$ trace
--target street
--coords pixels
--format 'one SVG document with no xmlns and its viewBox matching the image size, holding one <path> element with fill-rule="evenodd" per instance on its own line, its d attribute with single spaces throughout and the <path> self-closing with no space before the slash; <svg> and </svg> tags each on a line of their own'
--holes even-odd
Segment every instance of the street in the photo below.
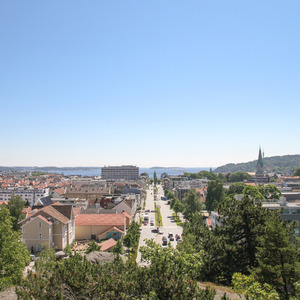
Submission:
<svg viewBox="0 0 300 300">
<path fill-rule="evenodd" d="M 152 184 L 147 190 L 147 195 L 146 200 L 145 211 L 140 214 L 141 217 L 144 217 L 145 212 L 147 211 L 149 215 L 149 221 L 147 225 L 142 225 L 140 239 L 139 244 L 139 248 L 145 245 L 145 239 L 154 239 L 155 242 L 161 245 L 162 243 L 162 237 L 164 236 L 168 237 L 168 233 L 172 232 L 174 237 L 177 233 L 181 238 L 182 232 L 182 227 L 178 226 L 173 219 L 172 216 L 173 211 L 170 209 L 170 205 L 168 205 L 166 201 L 161 200 L 161 198 L 164 194 L 162 186 L 158 185 L 157 201 L 154 201 L 155 194 L 154 193 L 154 187 Z M 152 217 L 155 221 L 154 202 L 159 207 L 160 207 L 163 225 L 160 229 L 162 230 L 163 234 L 160 234 L 154 231 L 157 227 L 155 223 L 154 227 L 149 224 Z M 141 258 L 140 252 L 138 250 L 137 263 L 144 264 L 140 262 Z M 176 247 L 177 243 L 175 239 L 173 241 L 169 241 L 173 247 Z"/>
</svg>

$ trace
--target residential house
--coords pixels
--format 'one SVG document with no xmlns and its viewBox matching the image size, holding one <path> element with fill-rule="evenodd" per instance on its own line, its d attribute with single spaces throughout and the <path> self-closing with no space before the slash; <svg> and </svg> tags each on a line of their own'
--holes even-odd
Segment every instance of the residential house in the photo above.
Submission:
<svg viewBox="0 0 300 300">
<path fill-rule="evenodd" d="M 30 212 L 25 219 L 21 221 L 22 225 L 22 240 L 26 245 L 28 250 L 36 252 L 41 250 L 41 246 L 45 244 L 50 247 L 60 250 L 64 249 L 67 245 L 72 243 L 75 237 L 75 221 L 73 209 L 71 205 L 56 205 L 52 204 L 44 207 L 40 209 L 36 209 Z"/>
<path fill-rule="evenodd" d="M 126 218 L 125 214 L 101 214 L 80 214 L 76 216 L 75 222 L 76 234 L 75 236 L 76 240 L 90 239 L 99 240 L 107 239 L 112 238 L 117 239 L 121 238 L 124 234 L 126 229 Z"/>
</svg>

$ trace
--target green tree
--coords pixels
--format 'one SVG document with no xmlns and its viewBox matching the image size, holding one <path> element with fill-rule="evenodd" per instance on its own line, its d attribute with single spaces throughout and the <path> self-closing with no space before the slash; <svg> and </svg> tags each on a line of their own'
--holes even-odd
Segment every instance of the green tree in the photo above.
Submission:
<svg viewBox="0 0 300 300">
<path fill-rule="evenodd" d="M 196 191 L 195 189 L 191 189 L 188 193 L 187 197 L 183 199 L 184 209 L 184 213 L 185 217 L 189 220 L 191 219 L 192 215 L 200 211 L 203 207 L 202 203 L 200 202 L 200 198 L 197 196 Z"/>
<path fill-rule="evenodd" d="M 250 180 L 251 178 L 251 177 L 248 173 L 244 172 L 234 172 L 236 173 L 231 173 L 229 176 L 228 181 L 231 182 L 241 182 L 245 180 Z"/>
<path fill-rule="evenodd" d="M 137 222 L 133 221 L 130 225 L 126 234 L 123 240 L 123 244 L 128 248 L 130 249 L 138 243 L 140 235 L 140 227 Z"/>
<path fill-rule="evenodd" d="M 254 200 L 261 200 L 265 199 L 264 197 L 259 190 L 258 187 L 254 186 L 247 186 L 249 185 L 245 186 L 244 191 L 243 189 L 243 194 L 247 197 L 249 197 Z"/>
<path fill-rule="evenodd" d="M 259 185 L 258 188 L 259 192 L 262 194 L 265 199 L 279 199 L 281 195 L 281 192 L 275 185 L 271 184 L 267 184 L 266 186 L 262 185 Z"/>
<path fill-rule="evenodd" d="M 259 246 L 257 249 L 257 254 L 258 266 L 254 269 L 253 273 L 260 283 L 267 283 L 274 287 L 282 296 L 283 298 L 288 299 L 295 294 L 295 284 L 300 278 L 300 274 L 299 249 L 295 243 L 294 232 L 296 225 L 293 223 L 287 223 L 280 220 L 280 210 L 276 214 L 274 213 L 272 218 L 267 221 L 263 234 L 258 237 Z"/>
<path fill-rule="evenodd" d="M 89 245 L 87 251 L 86 249 L 86 254 L 90 253 L 94 251 L 99 251 L 101 250 L 101 246 L 99 245 L 98 244 L 94 239 Z"/>
<path fill-rule="evenodd" d="M 183 212 L 184 208 L 183 202 L 182 204 L 178 199 L 176 199 L 172 207 L 172 208 L 176 214 L 177 216 L 178 212 Z"/>
<path fill-rule="evenodd" d="M 120 260 L 120 256 L 124 253 L 122 244 L 121 240 L 118 240 L 116 245 L 113 247 L 112 252 L 115 256 L 116 261 L 117 260 Z"/>
<path fill-rule="evenodd" d="M 243 194 L 243 191 L 246 186 L 245 183 L 237 182 L 238 183 L 234 183 L 230 184 L 229 188 L 227 192 L 228 195 L 232 196 L 236 195 Z"/>
<path fill-rule="evenodd" d="M 259 202 L 256 206 L 251 198 L 244 196 L 242 200 L 228 199 L 219 205 L 219 209 L 218 211 L 222 220 L 222 226 L 216 228 L 214 232 L 216 235 L 224 238 L 226 243 L 223 248 L 225 252 L 224 260 L 226 267 L 226 273 L 224 276 L 228 281 L 229 283 L 234 273 L 239 272 L 247 275 L 249 272 L 249 268 L 257 267 L 257 257 L 258 237 L 264 233 L 264 228 L 267 220 L 275 213 L 262 207 Z"/>
<path fill-rule="evenodd" d="M 250 297 L 250 299 L 263 300 L 278 300 L 279 296 L 277 292 L 268 284 L 264 283 L 262 284 L 256 281 L 255 280 L 254 276 L 252 275 L 247 276 L 240 273 L 235 273 L 233 276 L 232 282 L 234 287 L 234 290 L 245 295 L 246 297 Z"/>
<path fill-rule="evenodd" d="M 21 197 L 19 196 L 12 196 L 9 202 L 8 203 L 8 208 L 11 215 L 13 219 L 13 228 L 14 230 L 18 230 L 21 228 L 21 224 L 19 224 L 20 221 L 24 219 L 25 215 L 22 213 L 25 203 Z"/>
<path fill-rule="evenodd" d="M 152 240 L 148 240 L 146 243 L 147 247 L 141 247 L 142 259 L 149 263 L 149 273 L 154 277 L 152 283 L 156 295 L 160 296 L 156 299 L 213 299 L 215 292 L 207 290 L 201 292 L 196 279 L 198 274 L 201 272 L 202 264 L 201 254 L 188 254 L 180 252 L 169 245 L 166 249 L 156 243 Z"/>
<path fill-rule="evenodd" d="M 293 175 L 296 176 L 300 176 L 300 167 L 297 167 L 294 172 Z"/>
<path fill-rule="evenodd" d="M 3 204 L 0 208 L 0 290 L 1 290 L 13 284 L 19 283 L 20 279 L 21 279 L 23 270 L 30 260 L 29 253 L 25 246 L 21 240 L 19 233 L 13 230 L 13 221 L 8 209 L 6 209 Z"/>
<path fill-rule="evenodd" d="M 154 176 L 153 174 L 154 182 L 155 187 L 157 183 L 157 178 L 156 171 L 154 171 Z"/>
<path fill-rule="evenodd" d="M 222 182 L 227 182 L 227 180 L 226 176 L 222 173 L 218 173 L 217 176 L 217 180 L 218 180 Z"/>
<path fill-rule="evenodd" d="M 208 211 L 212 211 L 215 209 L 216 209 L 218 203 L 221 203 L 224 199 L 224 194 L 223 183 L 219 181 L 211 181 L 208 183 L 207 194 L 205 204 L 206 208 Z"/>
<path fill-rule="evenodd" d="M 39 256 L 35 263 L 35 269 L 40 275 L 44 276 L 48 276 L 48 275 L 53 273 L 54 270 L 56 265 L 57 257 L 55 254 L 55 250 L 44 243 L 42 246 L 42 250 L 39 254 Z"/>
</svg>

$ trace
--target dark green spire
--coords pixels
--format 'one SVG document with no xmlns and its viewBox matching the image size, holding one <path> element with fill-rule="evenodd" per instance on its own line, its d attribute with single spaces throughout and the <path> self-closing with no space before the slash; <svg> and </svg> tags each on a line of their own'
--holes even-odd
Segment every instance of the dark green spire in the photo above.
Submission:
<svg viewBox="0 0 300 300">
<path fill-rule="evenodd" d="M 258 158 L 256 169 L 256 175 L 263 175 L 263 159 L 261 150 L 261 146 L 259 149 L 259 153 Z"/>
</svg>

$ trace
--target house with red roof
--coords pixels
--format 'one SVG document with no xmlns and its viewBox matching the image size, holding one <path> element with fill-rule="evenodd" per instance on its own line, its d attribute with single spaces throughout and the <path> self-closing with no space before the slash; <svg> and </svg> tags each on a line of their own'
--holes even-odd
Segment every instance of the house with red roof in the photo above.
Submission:
<svg viewBox="0 0 300 300">
<path fill-rule="evenodd" d="M 59 205 L 54 204 L 38 209 L 33 210 L 19 223 L 22 223 L 22 240 L 26 245 L 28 250 L 36 252 L 40 251 L 43 244 L 58 250 L 63 250 L 67 245 L 72 243 L 75 237 L 75 219 L 72 205 Z"/>
<path fill-rule="evenodd" d="M 108 239 L 112 238 L 116 240 L 120 238 L 125 234 L 126 226 L 126 218 L 125 214 L 83 214 L 76 215 L 75 222 L 75 239 L 78 240 L 90 239 L 99 240 Z"/>
</svg>

